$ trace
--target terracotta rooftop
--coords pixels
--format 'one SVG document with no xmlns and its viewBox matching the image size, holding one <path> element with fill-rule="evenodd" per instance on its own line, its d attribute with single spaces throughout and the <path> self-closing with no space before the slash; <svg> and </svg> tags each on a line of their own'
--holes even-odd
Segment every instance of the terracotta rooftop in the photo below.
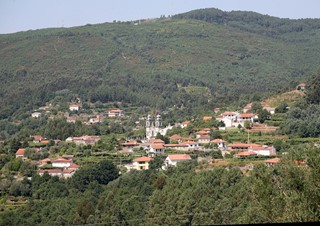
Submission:
<svg viewBox="0 0 320 226">
<path fill-rule="evenodd" d="M 245 114 L 240 114 L 239 117 L 242 118 L 248 118 L 256 116 L 255 115 L 251 113 L 243 113 Z"/>
<path fill-rule="evenodd" d="M 221 139 L 215 139 L 210 142 L 219 143 L 225 143 L 227 142 Z"/>
<path fill-rule="evenodd" d="M 72 162 L 72 160 L 70 159 L 59 158 L 57 159 L 52 161 L 53 163 L 64 162 Z"/>
<path fill-rule="evenodd" d="M 153 160 L 153 158 L 144 156 L 142 157 L 140 157 L 133 159 L 133 162 L 149 162 Z"/>
<path fill-rule="evenodd" d="M 25 149 L 26 148 L 19 148 L 16 153 L 16 155 L 24 155 Z"/>
<path fill-rule="evenodd" d="M 242 157 L 250 156 L 257 155 L 257 153 L 249 151 L 245 151 L 243 152 L 242 152 L 235 154 L 235 156 Z"/>
<path fill-rule="evenodd" d="M 185 154 L 171 154 L 173 155 L 168 155 L 168 159 L 169 158 L 172 160 L 176 160 L 174 161 L 181 160 L 191 160 L 193 159 L 189 156 L 191 155 Z"/>
<path fill-rule="evenodd" d="M 279 158 L 274 158 L 270 159 L 263 161 L 266 163 L 276 164 L 280 162 L 282 160 Z"/>
</svg>

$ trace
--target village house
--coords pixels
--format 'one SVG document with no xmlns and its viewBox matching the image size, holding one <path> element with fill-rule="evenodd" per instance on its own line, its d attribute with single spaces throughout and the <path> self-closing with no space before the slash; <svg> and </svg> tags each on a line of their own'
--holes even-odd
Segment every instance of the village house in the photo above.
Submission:
<svg viewBox="0 0 320 226">
<path fill-rule="evenodd" d="M 179 135 L 175 134 L 169 137 L 171 141 L 183 142 L 181 141 L 183 141 L 183 137 L 182 137 Z"/>
<path fill-rule="evenodd" d="M 108 117 L 119 117 L 124 116 L 124 114 L 123 110 L 117 109 L 113 109 L 109 111 L 108 112 Z"/>
<path fill-rule="evenodd" d="M 26 158 L 24 157 L 25 149 L 26 148 L 19 148 L 15 154 L 16 158 L 22 157 L 20 158 Z"/>
<path fill-rule="evenodd" d="M 175 166 L 180 162 L 188 161 L 192 160 L 191 156 L 187 154 L 172 154 L 168 155 L 164 162 L 163 167 L 162 165 L 162 169 L 166 169 L 170 166 Z"/>
<path fill-rule="evenodd" d="M 150 148 L 147 153 L 149 154 L 147 155 L 154 157 L 156 155 L 164 154 L 165 152 L 165 148 L 163 144 L 155 143 L 153 144 L 152 145 L 151 143 Z"/>
<path fill-rule="evenodd" d="M 237 123 L 237 116 L 240 114 L 237 112 L 224 112 L 223 114 L 222 112 L 222 117 L 221 121 L 225 124 L 225 127 L 230 128 L 230 127 L 234 127 L 238 126 L 239 123 Z"/>
<path fill-rule="evenodd" d="M 235 158 L 244 158 L 250 156 L 257 156 L 257 154 L 255 152 L 251 151 L 242 151 L 244 152 L 240 152 L 234 155 Z"/>
<path fill-rule="evenodd" d="M 45 111 L 49 109 L 49 106 L 42 106 L 38 108 L 40 109 L 38 110 L 44 110 Z"/>
<path fill-rule="evenodd" d="M 152 162 L 153 158 L 145 156 L 141 157 L 140 157 L 133 159 L 133 161 L 132 165 L 129 170 L 131 169 L 142 170 L 148 170 L 149 168 L 149 164 L 151 160 Z"/>
<path fill-rule="evenodd" d="M 136 148 L 140 146 L 140 143 L 139 143 L 135 141 L 130 141 L 126 142 L 119 145 L 122 147 L 122 150 L 127 150 L 131 152 L 133 151 L 133 148 Z"/>
<path fill-rule="evenodd" d="M 306 91 L 305 90 L 305 86 L 307 86 L 303 83 L 300 84 L 296 86 L 296 90 Z"/>
<path fill-rule="evenodd" d="M 210 121 L 212 118 L 212 116 L 203 116 L 202 120 L 206 121 Z"/>
<path fill-rule="evenodd" d="M 102 117 L 99 115 L 95 115 L 97 116 L 89 119 L 89 123 L 92 124 L 100 123 L 102 121 Z"/>
<path fill-rule="evenodd" d="M 62 158 L 59 158 L 55 160 L 51 161 L 52 165 L 52 167 L 65 168 L 66 168 L 70 167 L 73 162 L 72 159 L 67 159 L 60 157 Z"/>
<path fill-rule="evenodd" d="M 180 143 L 183 145 L 187 145 L 188 147 L 188 151 L 200 150 L 199 149 L 199 144 L 197 142 L 191 141 L 188 141 Z"/>
<path fill-rule="evenodd" d="M 33 138 L 33 142 L 36 143 L 40 143 L 44 138 L 40 135 L 34 135 Z"/>
<path fill-rule="evenodd" d="M 267 105 L 265 106 L 263 106 L 263 110 L 267 110 L 270 114 L 275 114 L 275 108 L 271 107 Z"/>
<path fill-rule="evenodd" d="M 220 108 L 215 108 L 213 109 L 215 113 L 218 113 L 220 110 Z"/>
<path fill-rule="evenodd" d="M 39 118 L 40 117 L 42 113 L 38 112 L 35 112 L 30 115 L 34 118 Z"/>
<path fill-rule="evenodd" d="M 250 103 L 246 105 L 243 109 L 243 113 L 246 113 L 252 109 L 252 103 Z"/>
<path fill-rule="evenodd" d="M 79 111 L 80 109 L 80 105 L 78 104 L 70 104 L 69 106 L 69 110 L 72 111 Z"/>
<path fill-rule="evenodd" d="M 253 123 L 255 119 L 258 119 L 258 115 L 251 113 L 242 113 L 244 114 L 239 114 L 237 117 L 237 121 L 240 125 L 241 123 L 241 126 L 244 126 L 244 122 L 246 121 L 250 121 L 248 122 Z"/>
<path fill-rule="evenodd" d="M 226 144 L 227 142 L 221 139 L 215 139 L 209 142 L 217 144 L 218 148 L 221 149 L 227 149 L 227 145 Z"/>
<path fill-rule="evenodd" d="M 232 151 L 247 150 L 249 149 L 250 145 L 250 144 L 238 142 L 235 142 L 227 145 L 228 149 L 228 150 Z"/>
<path fill-rule="evenodd" d="M 207 130 L 201 130 L 197 132 L 196 133 L 196 138 L 199 138 L 204 135 L 210 135 L 210 129 L 209 131 Z"/>
<path fill-rule="evenodd" d="M 180 126 L 182 128 L 186 128 L 190 123 L 190 121 L 184 121 L 186 122 L 182 122 Z"/>
<path fill-rule="evenodd" d="M 189 150 L 189 146 L 186 144 L 178 143 L 180 144 L 166 144 L 163 146 L 167 149 L 172 149 L 180 151 L 187 151 Z"/>
<path fill-rule="evenodd" d="M 28 158 L 25 156 L 25 153 L 27 149 L 30 150 L 31 150 L 35 152 L 39 152 L 41 150 L 38 148 L 19 148 L 15 154 L 16 158 L 20 158 L 19 157 L 23 159 L 24 160 Z"/>
<path fill-rule="evenodd" d="M 80 166 L 74 163 L 72 163 L 67 169 L 76 171 L 77 170 L 81 167 Z"/>
<path fill-rule="evenodd" d="M 268 166 L 271 166 L 279 163 L 281 160 L 280 158 L 271 158 L 273 159 L 268 159 L 263 162 Z"/>
<path fill-rule="evenodd" d="M 64 179 L 72 177 L 75 172 L 75 170 L 69 169 L 46 169 L 44 170 L 38 170 L 38 173 L 41 177 L 46 172 L 51 176 L 57 176 L 61 178 L 66 178 Z"/>
<path fill-rule="evenodd" d="M 38 166 L 40 167 L 45 165 L 51 163 L 51 159 L 49 158 L 44 158 L 46 159 L 39 160 L 37 163 Z"/>
<path fill-rule="evenodd" d="M 100 140 L 100 137 L 98 136 L 82 136 L 80 137 L 69 137 L 65 140 L 68 142 L 73 142 L 77 145 L 96 145 L 94 144 Z"/>
<path fill-rule="evenodd" d="M 249 151 L 255 152 L 258 156 L 272 156 L 276 155 L 276 150 L 273 146 L 271 147 L 270 147 L 266 145 L 253 145 L 249 147 L 248 150 Z"/>
<path fill-rule="evenodd" d="M 210 143 L 210 135 L 200 135 L 202 136 L 198 137 L 198 143 L 201 144 L 206 144 Z"/>
</svg>

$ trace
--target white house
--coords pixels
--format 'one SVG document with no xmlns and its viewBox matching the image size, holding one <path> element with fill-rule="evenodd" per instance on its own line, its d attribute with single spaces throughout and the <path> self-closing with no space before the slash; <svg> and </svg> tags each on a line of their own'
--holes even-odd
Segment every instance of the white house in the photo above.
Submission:
<svg viewBox="0 0 320 226">
<path fill-rule="evenodd" d="M 187 154 L 170 154 L 172 155 L 168 155 L 164 162 L 163 166 L 162 167 L 163 169 L 167 169 L 170 166 L 176 166 L 178 162 L 188 161 L 192 160 L 191 156 Z"/>
<path fill-rule="evenodd" d="M 190 123 L 190 121 L 184 121 L 186 122 L 182 122 L 180 125 L 181 128 L 186 128 Z"/>
<path fill-rule="evenodd" d="M 100 136 L 82 136 L 80 137 L 69 137 L 65 140 L 68 142 L 73 142 L 77 145 L 96 145 L 94 144 L 100 140 Z"/>
<path fill-rule="evenodd" d="M 275 108 L 273 108 L 269 106 L 264 106 L 263 109 L 266 110 L 271 114 L 275 114 Z"/>
<path fill-rule="evenodd" d="M 219 149 L 227 149 L 227 145 L 226 144 L 227 142 L 221 139 L 215 139 L 209 142 L 217 144 Z"/>
<path fill-rule="evenodd" d="M 202 144 L 206 144 L 210 143 L 210 135 L 200 135 L 202 136 L 198 137 L 198 143 Z"/>
<path fill-rule="evenodd" d="M 108 111 L 108 117 L 119 117 L 124 116 L 124 114 L 123 110 L 118 109 L 115 109 Z"/>
<path fill-rule="evenodd" d="M 258 145 L 256 146 L 252 146 L 248 148 L 248 150 L 254 152 L 259 156 L 275 156 L 276 154 L 276 150 L 273 146 L 271 147 L 264 145 L 258 146 Z"/>
<path fill-rule="evenodd" d="M 224 112 L 223 114 L 222 112 L 222 117 L 221 121 L 223 121 L 225 125 L 225 127 L 230 128 L 230 127 L 234 127 L 238 126 L 239 123 L 237 123 L 237 116 L 240 114 L 237 112 Z"/>
<path fill-rule="evenodd" d="M 39 118 L 41 115 L 41 113 L 39 112 L 35 112 L 30 115 L 34 118 Z"/>
<path fill-rule="evenodd" d="M 25 148 L 19 148 L 15 154 L 16 158 L 17 158 L 19 157 L 24 158 Z"/>
<path fill-rule="evenodd" d="M 255 118 L 256 119 L 259 117 L 255 114 L 251 113 L 242 113 L 244 114 L 239 114 L 237 117 L 237 121 L 240 125 L 241 123 L 241 126 L 244 126 L 244 122 L 246 121 L 250 121 L 248 122 L 253 123 Z"/>
<path fill-rule="evenodd" d="M 298 85 L 297 85 L 296 89 L 299 90 L 304 91 L 305 90 L 305 86 L 307 86 L 303 83 L 302 83 Z"/>
<path fill-rule="evenodd" d="M 57 176 L 63 178 L 68 178 L 72 177 L 75 172 L 75 170 L 69 169 L 47 169 L 45 170 L 38 170 L 38 173 L 41 177 L 46 172 L 51 176 Z"/>
<path fill-rule="evenodd" d="M 164 145 L 160 143 L 155 143 L 157 144 L 152 144 L 151 143 L 150 148 L 148 152 L 148 155 L 153 156 L 161 154 L 164 154 L 165 153 L 165 149 Z"/>
<path fill-rule="evenodd" d="M 181 143 L 183 145 L 187 145 L 188 146 L 188 150 L 195 150 L 199 149 L 199 144 L 196 142 L 192 141 L 189 141 Z"/>
<path fill-rule="evenodd" d="M 181 151 L 187 151 L 189 150 L 189 146 L 187 144 L 183 144 L 179 143 L 181 144 L 166 144 L 163 146 L 167 149 L 173 149 Z"/>
<path fill-rule="evenodd" d="M 70 159 L 58 158 L 57 160 L 53 160 L 52 162 L 52 166 L 55 167 L 62 168 L 66 168 L 70 167 L 73 162 L 72 159 Z"/>
<path fill-rule="evenodd" d="M 196 133 L 196 138 L 200 138 L 202 136 L 211 134 L 210 133 L 210 131 L 201 130 L 197 132 Z"/>
<path fill-rule="evenodd" d="M 80 109 L 80 105 L 76 104 L 73 104 L 69 105 L 69 110 L 72 111 L 79 111 Z"/>
</svg>

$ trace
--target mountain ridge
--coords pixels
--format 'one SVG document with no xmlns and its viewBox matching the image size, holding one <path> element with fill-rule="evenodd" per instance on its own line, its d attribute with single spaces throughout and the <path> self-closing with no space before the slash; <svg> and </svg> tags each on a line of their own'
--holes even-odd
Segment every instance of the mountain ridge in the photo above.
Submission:
<svg viewBox="0 0 320 226">
<path fill-rule="evenodd" d="M 320 45 L 319 19 L 312 20 L 316 24 L 307 31 L 296 31 L 274 35 L 260 33 L 254 28 L 250 32 L 238 27 L 223 24 L 190 18 L 181 18 L 177 15 L 170 18 L 163 18 L 134 25 L 135 22 L 107 23 L 69 28 L 44 29 L 0 36 L 0 55 L 2 60 L 0 66 L 0 100 L 1 107 L 0 118 L 7 118 L 16 112 L 20 113 L 36 106 L 40 106 L 47 101 L 63 95 L 69 98 L 76 96 L 95 102 L 121 101 L 161 109 L 182 104 L 190 108 L 204 109 L 231 103 L 245 102 L 256 96 L 263 98 L 286 89 L 290 89 L 317 69 L 317 61 Z M 209 88 L 211 94 L 211 99 L 198 93 L 194 95 L 185 92 L 176 85 L 181 83 L 183 87 L 194 86 Z M 236 19 L 241 22 L 239 14 Z M 248 17 L 246 11 L 243 17 Z"/>
</svg>

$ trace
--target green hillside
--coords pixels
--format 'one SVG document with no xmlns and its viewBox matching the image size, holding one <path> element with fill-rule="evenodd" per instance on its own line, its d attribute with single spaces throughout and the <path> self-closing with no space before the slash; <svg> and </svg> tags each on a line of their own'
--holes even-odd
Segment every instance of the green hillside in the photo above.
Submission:
<svg viewBox="0 0 320 226">
<path fill-rule="evenodd" d="M 307 76 L 317 70 L 320 53 L 320 20 L 292 20 L 275 18 L 249 12 L 236 12 L 228 13 L 213 9 L 207 9 L 187 13 L 168 18 L 145 20 L 138 24 L 133 22 L 109 23 L 70 28 L 48 29 L 15 33 L 7 35 L 0 35 L 0 118 L 5 118 L 42 105 L 46 102 L 60 96 L 73 97 L 77 96 L 92 102 L 122 101 L 140 106 L 150 106 L 157 109 L 164 109 L 173 105 L 196 109 L 210 108 L 232 103 L 240 104 L 258 97 L 264 98 L 276 93 L 293 89 L 295 85 L 306 80 Z M 206 92 L 190 92 L 190 90 L 202 90 Z M 219 12 L 224 15 L 214 19 Z M 207 17 L 202 17 L 204 12 L 208 13 Z"/>
</svg>

